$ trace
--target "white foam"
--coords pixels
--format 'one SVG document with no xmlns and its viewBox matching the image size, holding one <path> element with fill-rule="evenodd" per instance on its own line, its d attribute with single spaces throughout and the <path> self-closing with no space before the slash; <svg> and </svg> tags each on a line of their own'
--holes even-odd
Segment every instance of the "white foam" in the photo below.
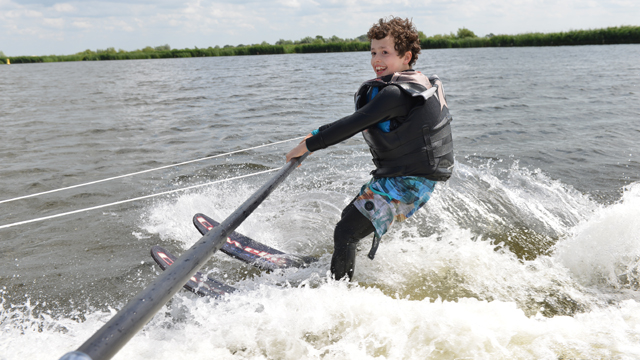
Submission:
<svg viewBox="0 0 640 360">
<path fill-rule="evenodd" d="M 547 318 L 536 316 L 529 317 L 512 302 L 488 301 L 466 298 L 455 301 L 429 300 L 413 301 L 386 295 L 378 289 L 349 285 L 343 282 L 328 281 L 317 287 L 287 287 L 261 286 L 251 291 L 238 293 L 214 304 L 205 299 L 181 295 L 176 297 L 170 307 L 163 310 L 116 355 L 114 359 L 155 359 L 159 356 L 175 359 L 213 358 L 218 359 L 426 359 L 470 358 L 475 359 L 521 359 L 604 358 L 632 359 L 640 357 L 640 348 L 636 345 L 640 334 L 640 304 L 632 300 L 624 301 L 617 306 L 576 315 Z M 51 359 L 75 348 L 108 319 L 111 314 L 96 312 L 88 315 L 84 323 L 76 323 L 67 319 L 57 320 L 56 324 L 67 328 L 66 334 L 48 326 L 40 332 L 35 328 L 19 329 L 4 325 L 2 339 L 0 345 L 1 359 Z"/>
<path fill-rule="evenodd" d="M 621 201 L 613 205 L 602 208 L 591 217 L 574 228 L 573 233 L 566 239 L 558 243 L 555 258 L 570 269 L 576 279 L 587 285 L 603 285 L 617 287 L 622 287 L 629 285 L 637 287 L 640 274 L 640 183 L 635 183 L 625 188 Z"/>
</svg>

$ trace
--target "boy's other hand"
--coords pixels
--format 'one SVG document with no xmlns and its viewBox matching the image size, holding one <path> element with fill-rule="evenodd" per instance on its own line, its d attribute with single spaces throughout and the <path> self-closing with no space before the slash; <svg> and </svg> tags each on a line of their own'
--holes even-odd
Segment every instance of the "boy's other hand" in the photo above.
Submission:
<svg viewBox="0 0 640 360">
<path fill-rule="evenodd" d="M 286 154 L 286 163 L 290 162 L 293 158 L 296 158 L 301 156 L 305 154 L 308 150 L 306 144 L 306 139 L 307 139 L 312 136 L 312 134 L 308 134 L 298 145 Z"/>
</svg>

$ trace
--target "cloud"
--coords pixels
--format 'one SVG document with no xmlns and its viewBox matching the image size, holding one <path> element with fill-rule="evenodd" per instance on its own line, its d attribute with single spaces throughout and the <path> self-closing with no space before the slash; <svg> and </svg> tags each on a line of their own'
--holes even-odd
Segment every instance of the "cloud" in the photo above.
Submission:
<svg viewBox="0 0 640 360">
<path fill-rule="evenodd" d="M 300 6 L 300 2 L 297 0 L 278 0 L 277 3 L 289 8 L 299 8 Z"/>
<path fill-rule="evenodd" d="M 43 18 L 42 23 L 45 27 L 59 29 L 63 29 L 65 25 L 65 20 L 61 18 Z"/>
<path fill-rule="evenodd" d="M 72 5 L 68 3 L 58 3 L 53 6 L 54 10 L 58 12 L 65 13 L 75 12 L 76 10 L 76 8 Z"/>
<path fill-rule="evenodd" d="M 93 26 L 90 21 L 81 21 L 77 20 L 72 22 L 72 26 L 73 26 L 80 29 L 88 29 L 93 27 Z"/>
</svg>

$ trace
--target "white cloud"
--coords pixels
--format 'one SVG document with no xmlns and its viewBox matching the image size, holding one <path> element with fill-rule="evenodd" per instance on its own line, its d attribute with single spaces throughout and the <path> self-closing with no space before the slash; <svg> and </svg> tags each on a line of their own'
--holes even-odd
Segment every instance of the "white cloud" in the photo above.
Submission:
<svg viewBox="0 0 640 360">
<path fill-rule="evenodd" d="M 60 18 L 44 18 L 42 22 L 46 27 L 54 28 L 59 29 L 63 29 L 65 24 L 65 23 L 64 19 Z"/>
<path fill-rule="evenodd" d="M 10 20 L 18 20 L 24 18 L 29 19 L 36 18 L 40 18 L 44 17 L 42 12 L 29 9 L 25 8 L 17 8 L 14 10 L 10 10 L 5 13 L 6 18 Z"/>
<path fill-rule="evenodd" d="M 68 13 L 76 11 L 76 8 L 72 5 L 68 3 L 58 3 L 53 6 L 54 10 L 58 12 L 64 13 Z"/>
<path fill-rule="evenodd" d="M 128 21 L 118 20 L 114 19 L 113 24 L 113 28 L 111 28 L 115 31 L 121 30 L 122 31 L 129 32 L 133 32 L 140 28 L 144 26 L 144 24 L 143 20 L 134 18 L 133 20 L 136 24 L 136 26 L 131 25 Z"/>
<path fill-rule="evenodd" d="M 81 29 L 89 29 L 93 27 L 92 23 L 88 21 L 75 21 L 71 24 L 75 27 Z"/>
<path fill-rule="evenodd" d="M 297 0 L 278 0 L 277 3 L 285 6 L 291 8 L 298 8 L 301 6 L 299 1 Z"/>
</svg>

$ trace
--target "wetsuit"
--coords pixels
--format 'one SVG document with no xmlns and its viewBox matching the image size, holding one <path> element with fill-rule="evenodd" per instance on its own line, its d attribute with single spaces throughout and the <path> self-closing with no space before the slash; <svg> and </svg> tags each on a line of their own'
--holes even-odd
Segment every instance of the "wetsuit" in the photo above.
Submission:
<svg viewBox="0 0 640 360">
<path fill-rule="evenodd" d="M 309 151 L 313 152 L 341 142 L 380 122 L 395 118 L 405 117 L 413 107 L 423 101 L 419 98 L 409 96 L 404 93 L 396 86 L 388 86 L 380 90 L 376 96 L 364 106 L 352 114 L 329 124 L 320 127 L 318 133 L 306 140 L 306 144 Z"/>
<path fill-rule="evenodd" d="M 390 173 L 376 174 L 380 167 L 372 172 L 374 179 L 363 187 L 359 195 L 343 210 L 341 219 L 336 226 L 334 233 L 334 252 L 331 265 L 331 270 L 336 280 L 346 276 L 352 278 L 355 265 L 356 249 L 359 240 L 375 231 L 378 238 L 384 234 L 394 218 L 401 221 L 409 217 L 427 201 L 436 182 L 425 177 L 431 170 L 413 166 L 420 163 L 409 160 L 407 166 L 399 170 L 396 168 Z M 321 127 L 306 141 L 307 149 L 313 152 L 345 140 L 360 132 L 368 129 L 392 134 L 409 117 L 412 111 L 422 111 L 426 102 L 424 97 L 412 95 L 398 86 L 382 86 L 372 91 L 368 91 L 366 102 L 356 103 L 357 109 L 353 114 Z M 391 76 L 381 78 L 385 81 L 391 80 Z M 408 74 L 415 75 L 412 69 Z M 436 102 L 438 110 L 442 107 Z M 398 210 L 404 214 L 397 214 Z"/>
</svg>

